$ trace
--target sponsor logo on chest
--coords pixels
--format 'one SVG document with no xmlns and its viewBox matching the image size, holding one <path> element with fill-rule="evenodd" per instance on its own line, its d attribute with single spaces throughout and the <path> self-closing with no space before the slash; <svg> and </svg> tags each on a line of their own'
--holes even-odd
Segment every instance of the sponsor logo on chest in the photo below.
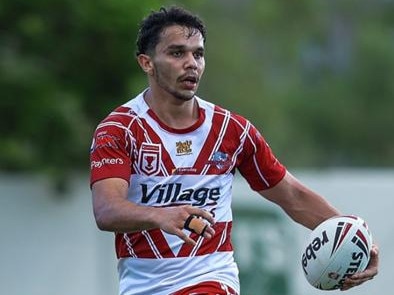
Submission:
<svg viewBox="0 0 394 295">
<path fill-rule="evenodd" d="M 141 201 L 142 204 L 155 203 L 153 204 L 167 205 L 175 203 L 180 204 L 190 204 L 194 206 L 202 206 L 215 204 L 219 198 L 221 193 L 220 191 L 220 187 L 212 187 L 186 188 L 180 183 L 158 184 L 154 186 L 148 186 L 147 184 L 141 183 L 142 196 Z"/>
</svg>

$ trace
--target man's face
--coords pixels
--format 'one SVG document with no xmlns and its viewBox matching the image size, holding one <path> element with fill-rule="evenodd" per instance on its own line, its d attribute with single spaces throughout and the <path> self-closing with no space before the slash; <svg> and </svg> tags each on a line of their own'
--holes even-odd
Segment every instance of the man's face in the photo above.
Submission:
<svg viewBox="0 0 394 295">
<path fill-rule="evenodd" d="M 204 49 L 204 42 L 201 33 L 185 27 L 174 25 L 164 29 L 160 36 L 160 40 L 155 49 L 155 52 L 152 57 L 153 67 L 153 72 L 152 77 L 154 82 L 159 89 L 168 93 L 178 99 L 185 100 L 189 100 L 193 98 L 198 88 L 199 82 L 205 68 Z"/>
</svg>

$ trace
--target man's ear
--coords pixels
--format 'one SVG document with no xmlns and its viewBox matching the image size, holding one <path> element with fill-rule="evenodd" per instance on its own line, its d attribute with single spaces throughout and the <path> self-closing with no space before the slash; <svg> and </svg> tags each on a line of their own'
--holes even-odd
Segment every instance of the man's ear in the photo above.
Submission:
<svg viewBox="0 0 394 295">
<path fill-rule="evenodd" d="M 153 75 L 154 71 L 153 63 L 151 58 L 149 55 L 143 54 L 141 54 L 137 56 L 137 60 L 140 66 L 144 72 L 151 76 Z"/>
</svg>

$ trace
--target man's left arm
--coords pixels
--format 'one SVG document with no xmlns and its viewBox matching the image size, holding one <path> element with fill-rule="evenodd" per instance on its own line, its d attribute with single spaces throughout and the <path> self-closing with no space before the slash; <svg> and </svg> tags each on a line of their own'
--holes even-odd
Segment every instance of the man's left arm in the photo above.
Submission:
<svg viewBox="0 0 394 295">
<path fill-rule="evenodd" d="M 312 230 L 322 222 L 331 217 L 341 215 L 341 214 L 336 208 L 329 204 L 327 200 L 304 185 L 287 171 L 286 174 L 280 182 L 271 188 L 263 190 L 259 192 L 262 196 L 278 205 L 296 222 Z"/>
<path fill-rule="evenodd" d="M 287 171 L 281 182 L 270 188 L 265 190 L 259 191 L 259 194 L 278 205 L 296 222 L 312 230 L 322 222 L 329 218 L 340 215 L 342 214 L 334 207 L 322 196 L 308 188 L 288 172 Z M 378 272 L 379 252 L 378 246 L 374 244 L 371 250 L 371 256 L 370 261 L 367 267 L 364 271 L 347 278 L 341 290 L 347 290 L 364 282 L 373 279 Z"/>
</svg>

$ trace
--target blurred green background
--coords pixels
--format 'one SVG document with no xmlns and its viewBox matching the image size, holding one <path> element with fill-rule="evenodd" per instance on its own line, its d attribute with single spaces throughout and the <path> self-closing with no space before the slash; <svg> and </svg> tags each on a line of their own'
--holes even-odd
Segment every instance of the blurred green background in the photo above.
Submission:
<svg viewBox="0 0 394 295">
<path fill-rule="evenodd" d="M 203 1 L 63 0 L 4 0 L 0 5 L 1 36 L 0 45 L 1 128 L 0 167 L 5 172 L 31 171 L 49 173 L 61 185 L 71 171 L 88 171 L 88 151 L 93 131 L 98 122 L 111 110 L 135 95 L 146 86 L 145 77 L 135 61 L 134 50 L 137 26 L 142 17 L 163 5 L 181 3 L 183 7 L 198 13 L 206 22 L 208 29 L 206 48 L 207 67 L 199 92 L 200 96 L 245 116 L 260 128 L 282 162 L 291 167 L 391 167 L 394 163 L 394 2 L 385 0 L 333 1 L 237 0 Z"/>
</svg>

